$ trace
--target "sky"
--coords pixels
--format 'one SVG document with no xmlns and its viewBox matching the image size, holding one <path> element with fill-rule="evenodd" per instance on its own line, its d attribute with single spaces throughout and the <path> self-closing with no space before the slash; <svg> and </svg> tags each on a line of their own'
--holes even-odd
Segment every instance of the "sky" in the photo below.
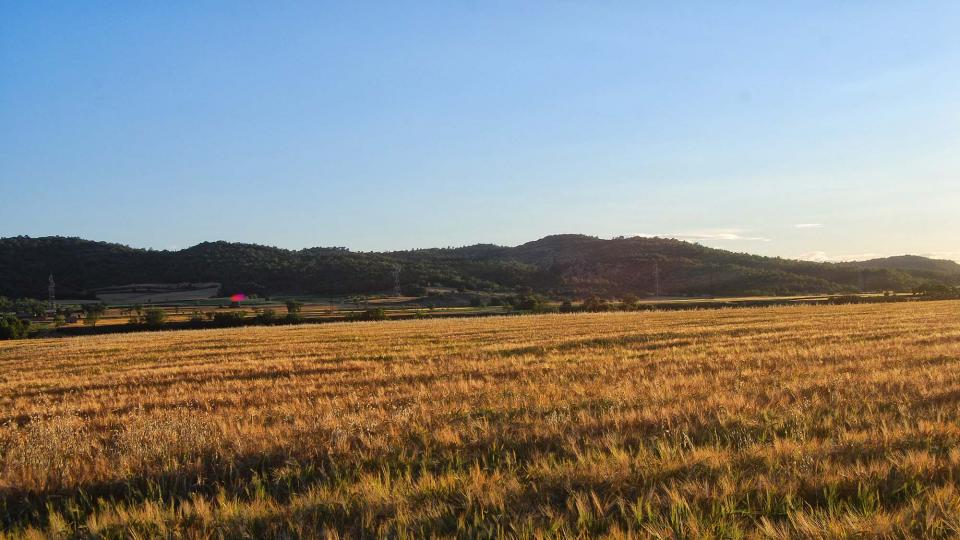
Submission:
<svg viewBox="0 0 960 540">
<path fill-rule="evenodd" d="M 734 251 L 816 260 L 844 260 L 909 253 L 960 259 L 960 1 L 630 2 L 609 1 L 229 2 L 47 2 L 40 0 L 0 2 L 0 236 L 73 236 L 159 249 L 180 249 L 207 240 L 243 241 L 284 247 L 343 246 L 362 251 L 493 243 L 511 246 L 559 232 L 601 236 L 668 235 Z"/>
</svg>

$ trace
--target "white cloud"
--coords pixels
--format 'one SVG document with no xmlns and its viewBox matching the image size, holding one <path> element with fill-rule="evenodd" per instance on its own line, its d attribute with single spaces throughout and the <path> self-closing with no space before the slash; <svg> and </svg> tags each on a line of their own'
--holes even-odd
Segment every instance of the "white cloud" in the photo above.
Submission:
<svg viewBox="0 0 960 540">
<path fill-rule="evenodd" d="M 815 251 L 811 252 L 804 253 L 798 256 L 798 259 L 806 261 L 817 262 L 828 262 L 831 260 L 829 255 L 823 251 Z"/>
<path fill-rule="evenodd" d="M 798 224 L 795 224 L 794 227 L 800 229 L 815 229 L 824 228 L 823 224 L 817 223 L 802 223 Z"/>
<path fill-rule="evenodd" d="M 960 252 L 954 251 L 938 251 L 932 252 L 920 253 L 920 256 L 936 259 L 954 260 L 960 262 Z"/>
<path fill-rule="evenodd" d="M 866 253 L 839 255 L 831 255 L 824 251 L 813 251 L 801 254 L 797 258 L 800 260 L 815 262 L 846 262 L 867 260 L 887 256 L 879 253 Z"/>
<path fill-rule="evenodd" d="M 770 238 L 749 235 L 744 231 L 740 229 L 711 229 L 707 230 L 677 233 L 645 234 L 640 234 L 637 236 L 645 236 L 649 237 L 654 236 L 677 239 L 694 242 L 705 241 L 752 241 L 771 242 Z"/>
</svg>

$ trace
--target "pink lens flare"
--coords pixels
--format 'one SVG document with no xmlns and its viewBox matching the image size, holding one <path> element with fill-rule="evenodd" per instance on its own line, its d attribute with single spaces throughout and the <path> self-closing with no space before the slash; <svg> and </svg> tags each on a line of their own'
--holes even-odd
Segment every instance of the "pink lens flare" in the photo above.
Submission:
<svg viewBox="0 0 960 540">
<path fill-rule="evenodd" d="M 238 293 L 231 296 L 230 299 L 233 302 L 239 302 L 245 300 L 247 298 L 245 294 L 241 293 Z"/>
</svg>

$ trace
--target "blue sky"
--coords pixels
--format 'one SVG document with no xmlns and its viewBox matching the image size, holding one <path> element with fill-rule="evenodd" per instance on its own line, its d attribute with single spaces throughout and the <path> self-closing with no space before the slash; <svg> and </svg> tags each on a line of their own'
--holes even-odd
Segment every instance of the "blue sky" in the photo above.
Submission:
<svg viewBox="0 0 960 540">
<path fill-rule="evenodd" d="M 737 251 L 825 260 L 913 253 L 960 259 L 960 5 L 956 2 L 330 2 L 36 2 L 0 3 L 0 236 L 60 234 L 163 249 L 220 239 L 291 247 L 339 245 L 363 251 L 488 243 L 513 245 L 554 233 L 674 236 Z"/>
</svg>

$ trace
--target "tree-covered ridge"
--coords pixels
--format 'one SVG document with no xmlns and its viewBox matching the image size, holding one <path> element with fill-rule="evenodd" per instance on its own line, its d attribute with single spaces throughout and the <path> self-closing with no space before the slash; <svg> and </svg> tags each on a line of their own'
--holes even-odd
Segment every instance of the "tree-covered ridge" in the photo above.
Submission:
<svg viewBox="0 0 960 540">
<path fill-rule="evenodd" d="M 907 290 L 929 281 L 960 285 L 960 264 L 917 257 L 898 257 L 858 263 L 816 263 L 736 253 L 671 239 L 638 237 L 607 240 L 581 235 L 555 235 L 512 248 L 486 244 L 463 247 L 382 253 L 353 252 L 343 248 L 314 248 L 291 250 L 247 243 L 206 242 L 178 251 L 141 249 L 110 243 L 63 237 L 16 237 L 0 239 L 0 295 L 11 297 L 46 297 L 47 276 L 54 273 L 59 298 L 89 297 L 94 289 L 132 283 L 221 282 L 225 293 L 240 292 L 263 294 L 359 294 L 391 290 L 394 286 L 394 269 L 400 267 L 400 286 L 413 290 L 433 284 L 475 290 L 514 290 L 520 288 L 561 295 L 585 295 L 654 294 L 658 287 L 664 295 L 739 295 L 816 293 L 867 290 Z"/>
</svg>

